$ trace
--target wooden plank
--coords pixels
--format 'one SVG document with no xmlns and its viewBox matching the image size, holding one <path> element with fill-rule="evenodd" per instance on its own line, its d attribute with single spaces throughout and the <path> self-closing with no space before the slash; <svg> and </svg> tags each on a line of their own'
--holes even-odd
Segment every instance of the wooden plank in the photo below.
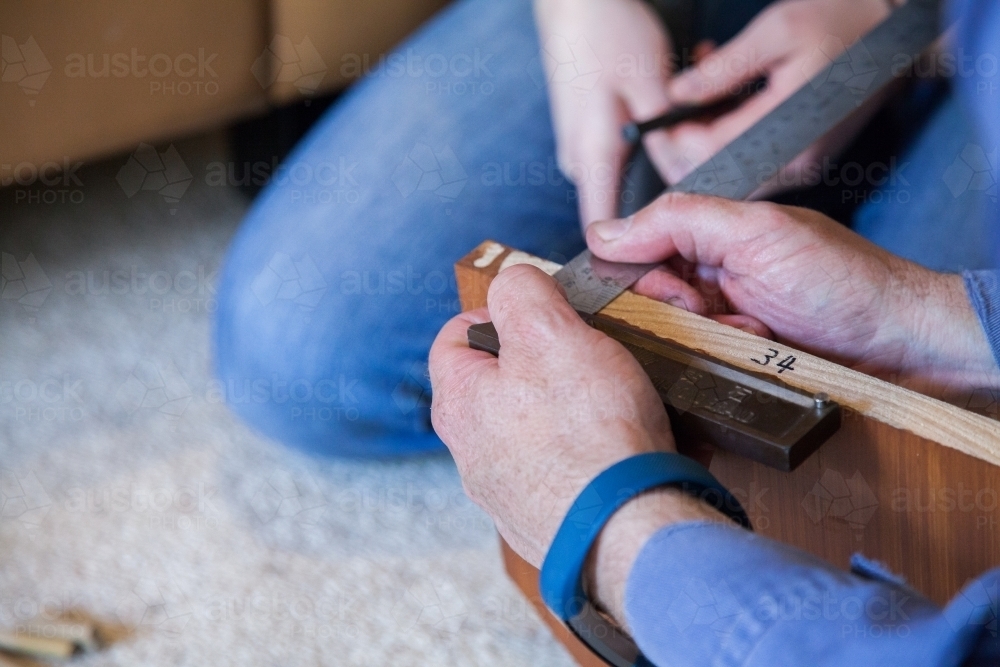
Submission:
<svg viewBox="0 0 1000 667">
<path fill-rule="evenodd" d="M 971 412 L 784 345 L 775 343 L 711 320 L 630 292 L 626 292 L 601 311 L 602 315 L 611 317 L 750 371 L 770 373 L 777 377 L 780 369 L 775 365 L 762 366 L 751 359 L 764 359 L 770 347 L 779 351 L 778 360 L 795 355 L 794 372 L 780 372 L 781 381 L 810 392 L 824 391 L 845 408 L 882 423 L 907 431 L 996 465 L 1000 465 L 1000 422 Z M 559 265 L 486 241 L 455 266 L 464 310 L 485 306 L 489 284 L 501 267 L 517 263 L 531 263 L 551 274 L 558 270 Z M 475 266 L 475 262 L 484 256 L 493 258 L 491 262 Z"/>
<path fill-rule="evenodd" d="M 777 373 L 776 366 L 762 367 L 751 359 L 762 359 L 770 347 L 779 350 L 780 357 L 795 355 L 794 371 L 781 372 L 780 380 L 810 392 L 826 392 L 845 409 L 842 430 L 793 473 L 783 473 L 724 452 L 715 452 L 709 469 L 743 501 L 758 532 L 804 549 L 844 568 L 851 554 L 857 551 L 883 562 L 936 602 L 944 603 L 969 579 L 1000 562 L 1000 541 L 995 538 L 1000 515 L 1000 425 L 996 421 L 792 348 L 766 340 L 685 311 L 627 292 L 606 307 L 601 313 L 747 370 Z M 559 266 L 488 241 L 455 265 L 463 309 L 485 306 L 489 283 L 502 267 L 527 261 L 553 274 Z"/>
</svg>

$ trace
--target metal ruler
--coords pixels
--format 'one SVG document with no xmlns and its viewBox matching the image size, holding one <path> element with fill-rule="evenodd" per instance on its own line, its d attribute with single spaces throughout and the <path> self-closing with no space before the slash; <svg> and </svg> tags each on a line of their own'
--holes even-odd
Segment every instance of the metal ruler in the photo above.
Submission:
<svg viewBox="0 0 1000 667">
<path fill-rule="evenodd" d="M 894 79 L 910 71 L 898 61 L 901 56 L 915 58 L 940 35 L 941 0 L 910 0 L 849 48 L 826 68 L 773 111 L 669 190 L 712 195 L 739 200 L 750 196 L 764 181 L 839 124 Z M 632 285 L 655 265 L 628 265 L 599 261 L 587 250 L 568 262 L 555 276 L 566 290 L 570 302 L 580 313 L 595 314 Z"/>
</svg>

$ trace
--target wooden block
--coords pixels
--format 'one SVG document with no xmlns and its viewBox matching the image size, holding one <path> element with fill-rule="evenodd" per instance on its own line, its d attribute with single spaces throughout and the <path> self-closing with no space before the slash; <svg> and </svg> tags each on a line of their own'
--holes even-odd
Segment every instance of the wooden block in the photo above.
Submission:
<svg viewBox="0 0 1000 667">
<path fill-rule="evenodd" d="M 810 392 L 825 392 L 845 409 L 842 429 L 794 472 L 784 473 L 719 450 L 711 457 L 710 470 L 742 501 L 759 534 L 789 543 L 845 568 L 854 551 L 881 561 L 933 600 L 943 604 L 971 578 L 1000 563 L 1000 540 L 996 539 L 1000 513 L 1000 422 L 805 353 L 626 291 L 600 313 L 752 372 L 769 372 L 788 384 Z M 490 281 L 503 267 L 527 261 L 553 274 L 560 266 L 487 240 L 454 267 L 464 310 L 484 306 Z M 538 588 L 525 585 L 524 564 L 512 551 L 504 550 L 509 573 L 535 602 Z M 760 365 L 776 349 L 779 359 L 795 356 L 794 370 L 779 373 L 774 362 Z"/>
<path fill-rule="evenodd" d="M 44 659 L 65 659 L 71 657 L 76 650 L 76 644 L 68 639 L 36 636 L 31 636 L 14 632 L 0 631 L 0 650 L 20 655 Z"/>
</svg>

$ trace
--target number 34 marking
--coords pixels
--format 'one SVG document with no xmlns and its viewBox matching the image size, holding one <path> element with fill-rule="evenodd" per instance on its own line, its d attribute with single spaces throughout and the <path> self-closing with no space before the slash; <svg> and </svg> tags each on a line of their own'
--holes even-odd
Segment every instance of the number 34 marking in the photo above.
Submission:
<svg viewBox="0 0 1000 667">
<path fill-rule="evenodd" d="M 793 365 L 796 360 L 796 357 L 789 355 L 775 365 L 779 368 L 778 374 L 782 373 L 786 370 L 791 371 L 795 370 Z M 756 358 L 749 358 L 754 362 L 762 366 L 766 366 L 780 355 L 779 351 L 769 347 L 768 352 L 765 356 L 763 361 Z"/>
</svg>

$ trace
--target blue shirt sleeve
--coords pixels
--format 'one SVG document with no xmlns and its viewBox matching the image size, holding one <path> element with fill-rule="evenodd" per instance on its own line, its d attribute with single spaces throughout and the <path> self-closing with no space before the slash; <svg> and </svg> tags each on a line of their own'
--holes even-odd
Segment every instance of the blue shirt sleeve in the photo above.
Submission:
<svg viewBox="0 0 1000 667">
<path fill-rule="evenodd" d="M 973 581 L 942 610 L 876 565 L 856 556 L 850 574 L 798 550 L 727 525 L 703 523 L 685 523 L 662 529 L 644 546 L 630 574 L 626 592 L 626 614 L 638 645 L 654 664 L 765 667 L 784 665 L 826 667 L 871 666 L 995 667 L 1000 665 L 1000 599 L 1000 568 Z M 1000 132 L 1000 6 L 998 0 L 950 0 L 949 13 L 959 21 L 955 42 L 959 57 L 974 64 L 972 71 L 956 78 L 955 85 L 977 123 L 980 140 L 995 161 Z M 1000 271 L 965 272 L 966 289 L 1000 364 Z M 996 163 L 990 164 L 994 187 L 999 180 Z M 1000 211 L 992 212 L 1000 225 Z"/>
<path fill-rule="evenodd" d="M 678 524 L 662 529 L 644 546 L 629 576 L 624 608 L 638 646 L 654 664 L 768 667 L 783 665 L 822 667 L 873 665 L 880 667 L 980 667 L 1000 665 L 1000 647 L 997 640 L 998 568 L 968 585 L 945 610 L 938 607 L 875 564 L 856 556 L 850 574 L 799 550 L 727 525 L 699 522 Z"/>
<path fill-rule="evenodd" d="M 1000 364 L 1000 271 L 964 271 L 963 276 L 968 296 L 976 312 L 990 343 L 995 360 Z"/>
<path fill-rule="evenodd" d="M 952 56 L 959 67 L 951 81 L 975 123 L 978 139 L 989 163 L 989 174 L 984 176 L 990 180 L 985 189 L 991 194 L 995 205 L 997 200 L 997 189 L 1000 184 L 1000 168 L 997 150 L 1000 143 L 1000 56 L 1000 3 L 995 0 L 951 0 L 947 3 L 949 19 L 956 22 Z M 1000 207 L 994 205 L 991 212 L 994 223 L 1000 225 Z M 1000 248 L 994 248 L 995 268 L 1000 268 Z"/>
<path fill-rule="evenodd" d="M 948 5 L 949 19 L 956 22 L 953 54 L 959 69 L 952 81 L 974 119 L 977 131 L 985 149 L 991 151 L 996 149 L 1000 140 L 1000 71 L 997 64 L 1000 57 L 1000 4 L 993 0 L 949 0 Z M 994 162 L 991 166 L 995 178 L 998 165 Z"/>
</svg>

